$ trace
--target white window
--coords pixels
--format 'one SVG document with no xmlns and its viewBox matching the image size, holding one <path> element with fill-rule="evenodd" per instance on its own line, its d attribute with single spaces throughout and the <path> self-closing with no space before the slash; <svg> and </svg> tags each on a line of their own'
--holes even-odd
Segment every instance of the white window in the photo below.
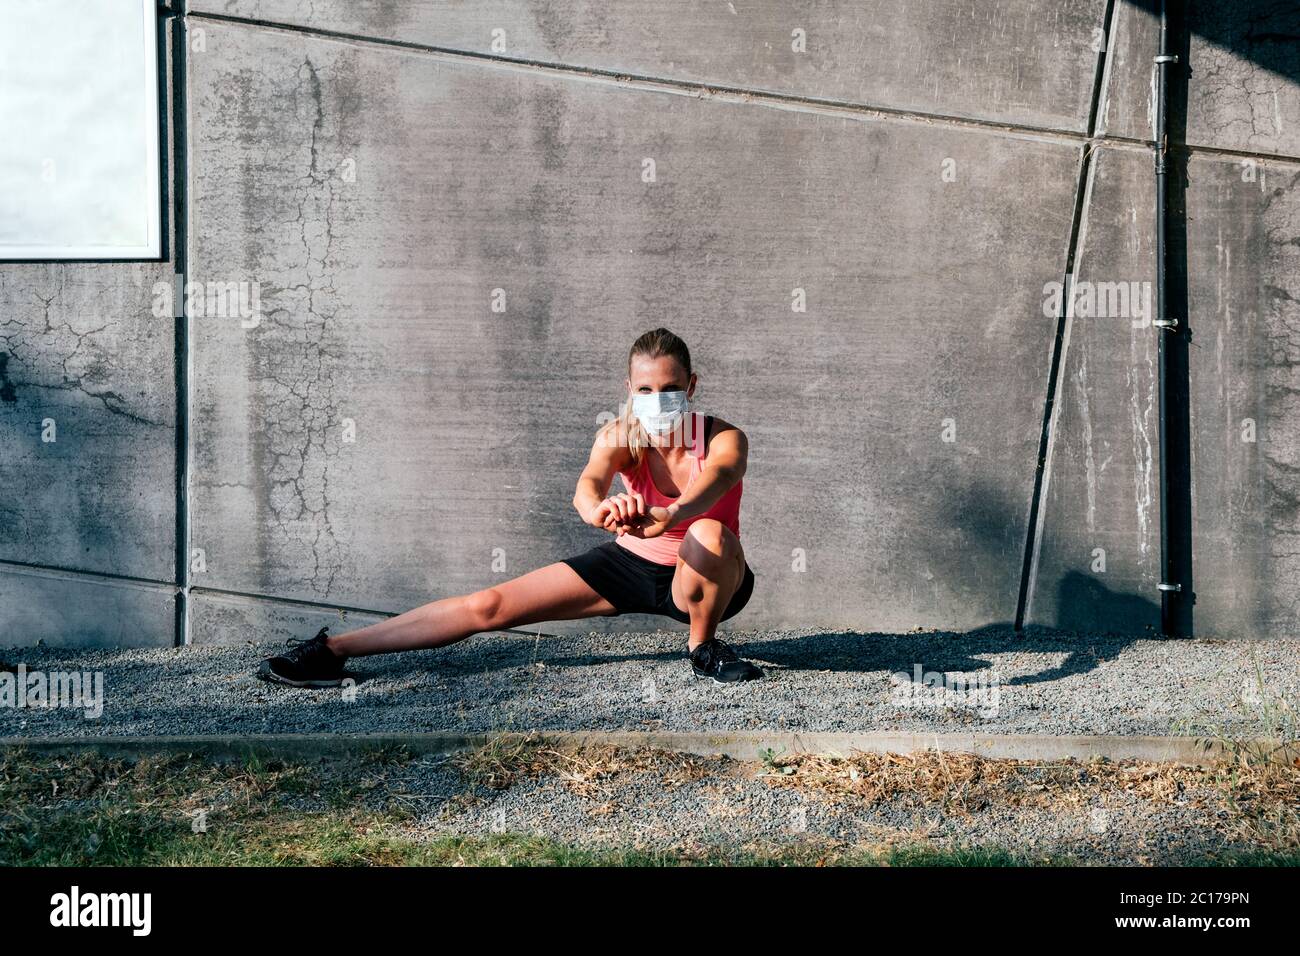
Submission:
<svg viewBox="0 0 1300 956">
<path fill-rule="evenodd" d="M 161 256 L 161 218 L 156 0 L 0 0 L 0 259 L 155 259 Z"/>
</svg>

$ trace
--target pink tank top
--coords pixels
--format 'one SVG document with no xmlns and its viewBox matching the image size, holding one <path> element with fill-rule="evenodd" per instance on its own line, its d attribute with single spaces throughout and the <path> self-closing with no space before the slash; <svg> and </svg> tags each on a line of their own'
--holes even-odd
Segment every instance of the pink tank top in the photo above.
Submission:
<svg viewBox="0 0 1300 956">
<path fill-rule="evenodd" d="M 690 525 L 701 518 L 716 519 L 739 537 L 739 515 L 743 481 L 738 481 L 705 513 L 682 522 L 660 536 L 647 539 L 625 534 L 616 538 L 617 543 L 640 557 L 659 564 L 675 565 L 680 545 Z M 649 506 L 666 507 L 677 499 L 661 494 L 653 480 L 649 465 L 647 452 L 631 472 L 618 472 L 627 491 L 639 493 Z M 682 493 L 689 489 L 705 466 L 707 453 L 706 419 L 701 413 L 692 413 L 695 417 L 689 434 L 692 440 L 687 452 L 692 464 L 690 476 Z"/>
</svg>

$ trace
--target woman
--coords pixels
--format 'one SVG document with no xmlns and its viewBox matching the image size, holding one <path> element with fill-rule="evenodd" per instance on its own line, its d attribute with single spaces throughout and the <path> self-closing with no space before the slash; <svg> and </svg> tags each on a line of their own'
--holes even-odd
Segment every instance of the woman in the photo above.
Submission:
<svg viewBox="0 0 1300 956">
<path fill-rule="evenodd" d="M 599 431 L 572 501 L 583 521 L 616 537 L 584 553 L 477 592 L 436 601 L 383 622 L 342 635 L 329 636 L 324 628 L 311 640 L 291 643 L 290 651 L 262 662 L 257 674 L 264 679 L 301 687 L 338 686 L 342 681 L 348 657 L 445 646 L 480 632 L 503 630 L 537 622 L 637 612 L 665 615 L 690 626 L 688 653 L 694 675 L 721 683 L 760 678 L 763 673 L 714 636 L 718 624 L 739 612 L 751 597 L 754 579 L 740 544 L 738 517 L 748 450 L 745 434 L 728 423 L 689 410 L 697 384 L 686 343 L 662 327 L 640 336 L 630 349 L 627 381 L 628 401 L 620 416 Z M 609 495 L 614 474 L 621 475 L 626 492 Z"/>
</svg>

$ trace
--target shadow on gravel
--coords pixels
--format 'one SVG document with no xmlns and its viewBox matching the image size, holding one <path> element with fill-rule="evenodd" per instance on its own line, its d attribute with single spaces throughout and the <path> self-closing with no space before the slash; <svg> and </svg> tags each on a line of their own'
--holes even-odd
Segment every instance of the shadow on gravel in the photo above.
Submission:
<svg viewBox="0 0 1300 956">
<path fill-rule="evenodd" d="M 1135 627 L 1158 618 L 1158 607 L 1143 597 L 1111 591 L 1091 576 L 1071 571 L 1058 585 L 1057 607 L 1060 621 L 1090 621 L 1089 632 L 1031 626 L 1017 633 L 1009 622 L 992 623 L 970 631 L 929 631 L 898 635 L 877 633 L 830 632 L 780 640 L 748 642 L 743 646 L 746 654 L 792 670 L 844 671 L 904 673 L 915 681 L 917 671 L 967 673 L 993 668 L 989 655 L 1011 652 L 1067 655 L 1060 664 L 1035 674 L 1004 679 L 1006 685 L 1023 685 L 1051 681 L 1093 670 L 1100 662 L 1118 657 L 1131 643 L 1154 636 L 1148 623 L 1144 633 L 1134 633 Z"/>
<path fill-rule="evenodd" d="M 1050 681 L 1090 671 L 1101 662 L 1118 657 L 1126 647 L 1143 638 L 1134 636 L 1084 635 L 1030 628 L 1017 635 L 1008 624 L 991 624 L 969 632 L 937 631 L 900 635 L 833 632 L 775 641 L 745 642 L 743 654 L 793 670 L 875 672 L 902 673 L 914 680 L 917 667 L 924 672 L 969 673 L 993 668 L 990 655 L 1011 652 L 1068 655 L 1061 663 L 1035 674 L 1003 679 L 1003 685 L 1023 685 Z"/>
</svg>

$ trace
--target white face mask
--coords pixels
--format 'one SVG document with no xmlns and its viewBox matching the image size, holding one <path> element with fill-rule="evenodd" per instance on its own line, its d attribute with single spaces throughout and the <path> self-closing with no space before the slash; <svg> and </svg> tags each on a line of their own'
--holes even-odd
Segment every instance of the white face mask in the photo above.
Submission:
<svg viewBox="0 0 1300 956">
<path fill-rule="evenodd" d="M 685 391 L 670 391 L 645 394 L 634 394 L 632 398 L 632 412 L 649 435 L 662 435 L 672 430 L 690 407 L 690 401 Z"/>
</svg>

